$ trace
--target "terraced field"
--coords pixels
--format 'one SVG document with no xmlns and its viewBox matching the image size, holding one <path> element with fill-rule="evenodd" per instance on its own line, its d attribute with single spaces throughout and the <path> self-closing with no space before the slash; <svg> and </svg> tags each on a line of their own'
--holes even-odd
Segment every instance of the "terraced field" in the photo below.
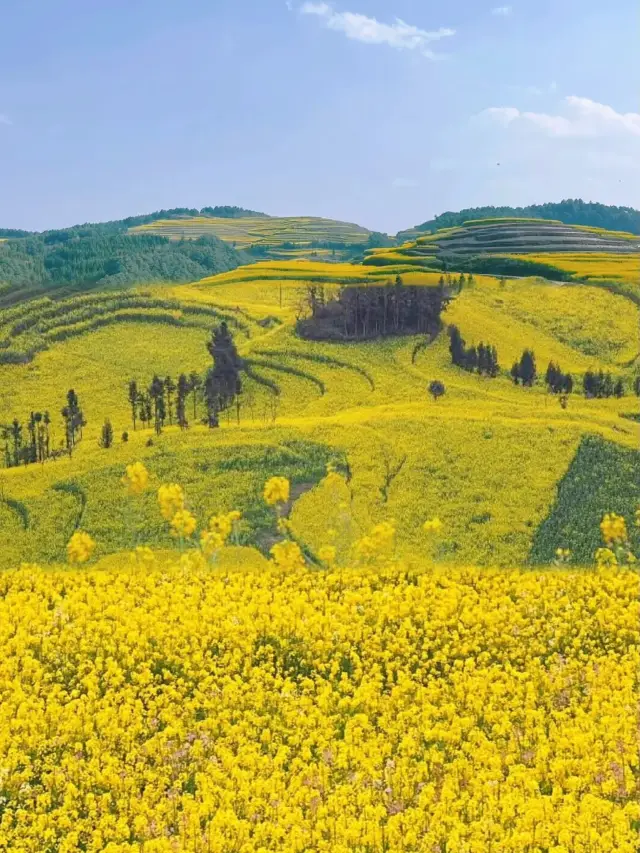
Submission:
<svg viewBox="0 0 640 853">
<path fill-rule="evenodd" d="M 378 264 L 403 262 L 420 266 L 442 258 L 455 258 L 461 261 L 486 255 L 497 256 L 526 256 L 527 260 L 545 257 L 550 265 L 555 254 L 576 256 L 594 252 L 601 257 L 623 256 L 621 262 L 637 263 L 640 258 L 640 238 L 635 235 L 579 226 L 569 226 L 558 222 L 538 220 L 496 219 L 470 221 L 459 227 L 444 229 L 390 249 L 372 249 L 367 253 L 366 264 Z"/>
<path fill-rule="evenodd" d="M 620 476 L 637 483 L 639 424 L 625 415 L 638 408 L 636 398 L 589 400 L 575 392 L 566 410 L 539 385 L 529 389 L 514 386 L 507 372 L 525 347 L 533 347 L 542 373 L 552 358 L 578 378 L 586 369 L 607 369 L 623 379 L 629 395 L 637 354 L 638 307 L 625 297 L 582 285 L 563 287 L 535 280 L 509 281 L 480 276 L 451 303 L 444 319 L 458 325 L 468 344 L 486 340 L 497 346 L 501 371 L 494 380 L 452 366 L 444 333 L 429 346 L 419 336 L 360 343 L 310 343 L 297 338 L 293 329 L 306 281 L 322 281 L 330 292 L 342 282 L 384 282 L 398 269 L 271 261 L 191 284 L 161 287 L 123 294 L 136 306 L 111 305 L 106 294 L 58 303 L 40 299 L 26 314 L 2 312 L 0 319 L 6 352 L 29 354 L 28 363 L 0 365 L 0 423 L 26 416 L 35 407 L 52 411 L 55 443 L 63 437 L 59 412 L 69 387 L 78 392 L 88 424 L 74 458 L 0 472 L 0 555 L 5 566 L 22 559 L 61 560 L 67 535 L 79 523 L 97 538 L 100 558 L 118 549 L 118 541 L 167 545 L 166 532 L 154 521 L 151 502 L 134 513 L 124 509 L 119 478 L 125 465 L 141 458 L 157 483 L 172 480 L 186 484 L 189 499 L 203 512 L 241 508 L 247 513 L 243 542 L 254 544 L 260 530 L 259 485 L 265 470 L 290 474 L 299 491 L 291 516 L 292 530 L 312 552 L 326 544 L 326 530 L 335 530 L 336 546 L 346 561 L 350 542 L 377 522 L 399 518 L 397 549 L 406 560 L 425 554 L 447 563 L 523 564 L 531 553 L 553 553 L 556 546 L 573 547 L 584 525 L 542 526 L 555 505 L 556 491 L 586 436 L 612 447 L 628 448 L 630 465 Z M 187 433 L 169 426 L 158 439 L 148 430 L 132 430 L 126 385 L 131 378 L 145 386 L 153 376 L 205 370 L 210 361 L 205 344 L 210 326 L 227 318 L 247 367 L 241 409 L 223 418 L 220 430 L 209 431 L 194 419 Z M 587 522 L 597 528 L 598 514 L 611 509 L 629 514 L 634 492 L 609 481 L 596 500 L 574 501 L 573 514 L 587 513 Z M 341 484 L 320 482 L 320 469 L 332 458 L 350 472 Z M 97 446 L 105 417 L 111 418 L 117 441 L 109 451 Z M 442 537 L 426 541 L 421 523 L 437 514 L 444 524 Z M 435 403 L 426 391 L 432 379 L 442 380 L 447 394 Z M 436 284 L 440 274 L 414 270 L 417 283 Z M 555 541 L 539 544 L 540 529 L 548 530 Z M 128 429 L 128 443 L 117 440 Z"/>
<path fill-rule="evenodd" d="M 246 217 L 234 219 L 200 216 L 160 220 L 133 228 L 130 233 L 154 233 L 174 239 L 195 239 L 200 236 L 213 234 L 226 242 L 234 244 L 238 248 L 257 246 L 267 249 L 278 247 L 279 251 L 286 250 L 289 243 L 296 249 L 307 247 L 313 242 L 324 242 L 346 244 L 366 243 L 370 235 L 368 230 L 355 224 L 314 217 Z"/>
</svg>

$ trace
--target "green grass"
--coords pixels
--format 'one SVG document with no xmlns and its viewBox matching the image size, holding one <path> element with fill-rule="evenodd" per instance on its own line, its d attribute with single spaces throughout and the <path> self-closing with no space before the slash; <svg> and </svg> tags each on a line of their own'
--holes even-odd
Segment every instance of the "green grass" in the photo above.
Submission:
<svg viewBox="0 0 640 853">
<path fill-rule="evenodd" d="M 537 530 L 528 560 L 534 564 L 546 564 L 552 561 L 557 547 L 571 549 L 573 564 L 584 565 L 592 563 L 595 550 L 604 545 L 600 536 L 599 525 L 605 512 L 614 512 L 626 518 L 632 544 L 637 554 L 640 549 L 640 530 L 631 524 L 636 509 L 640 507 L 640 451 L 620 446 L 596 436 L 586 436 L 582 441 L 568 471 L 559 484 L 556 500 L 549 514 Z"/>
</svg>

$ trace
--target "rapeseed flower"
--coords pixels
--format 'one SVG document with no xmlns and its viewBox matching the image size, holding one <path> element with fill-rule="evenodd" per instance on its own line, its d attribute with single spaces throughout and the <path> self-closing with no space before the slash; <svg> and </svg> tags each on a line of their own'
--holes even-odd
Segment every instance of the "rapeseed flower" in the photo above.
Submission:
<svg viewBox="0 0 640 853">
<path fill-rule="evenodd" d="M 171 521 L 171 532 L 173 536 L 182 539 L 189 539 L 195 531 L 197 526 L 197 520 L 190 511 L 186 509 L 181 509 L 176 512 Z"/>
<path fill-rule="evenodd" d="M 285 571 L 292 572 L 305 566 L 305 560 L 299 545 L 292 541 L 289 540 L 274 544 L 270 550 L 273 561 L 277 567 Z"/>
<path fill-rule="evenodd" d="M 280 504 L 287 504 L 290 494 L 290 484 L 289 480 L 283 477 L 276 476 L 271 478 L 265 483 L 264 492 L 264 499 L 268 506 L 274 506 Z"/>
<path fill-rule="evenodd" d="M 88 561 L 91 557 L 96 547 L 96 543 L 88 533 L 79 530 L 74 532 L 67 546 L 67 554 L 69 563 L 76 564 L 80 564 Z"/>
<path fill-rule="evenodd" d="M 600 526 L 601 531 L 604 542 L 608 545 L 617 544 L 621 544 L 627 541 L 627 532 L 625 518 L 614 513 L 609 513 L 604 516 Z"/>
<path fill-rule="evenodd" d="M 162 516 L 166 521 L 171 522 L 177 513 L 185 508 L 185 497 L 184 492 L 181 486 L 177 484 L 167 484 L 159 486 L 158 495 L 158 500 Z"/>
<path fill-rule="evenodd" d="M 139 495 L 146 489 L 149 479 L 149 473 L 143 464 L 138 461 L 127 466 L 125 475 L 122 479 L 123 484 L 127 486 L 129 493 L 133 495 Z"/>
</svg>

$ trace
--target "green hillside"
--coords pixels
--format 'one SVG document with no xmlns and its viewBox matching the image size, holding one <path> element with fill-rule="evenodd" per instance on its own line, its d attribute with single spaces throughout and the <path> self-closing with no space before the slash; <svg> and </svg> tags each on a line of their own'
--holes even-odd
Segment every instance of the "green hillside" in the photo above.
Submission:
<svg viewBox="0 0 640 853">
<path fill-rule="evenodd" d="M 11 229 L 0 229 L 0 305 L 6 305 L 33 296 L 118 287 L 141 283 L 167 281 L 188 281 L 233 269 L 248 259 L 211 233 L 188 243 L 170 241 L 167 236 L 148 234 L 130 234 L 128 230 L 157 219 L 170 220 L 174 217 L 199 215 L 201 211 L 188 208 L 177 208 L 101 223 L 91 223 L 38 233 Z M 247 216 L 258 219 L 267 215 L 235 207 L 207 207 L 201 212 L 221 218 L 238 219 Z"/>
<path fill-rule="evenodd" d="M 613 206 L 584 201 L 580 199 L 569 199 L 556 203 L 548 203 L 523 207 L 491 206 L 466 209 L 456 212 L 445 212 L 397 235 L 398 240 L 403 241 L 411 240 L 424 233 L 459 226 L 470 220 L 500 217 L 512 217 L 557 220 L 565 224 L 582 225 L 615 231 L 625 231 L 640 235 L 640 211 L 634 208 Z"/>
</svg>

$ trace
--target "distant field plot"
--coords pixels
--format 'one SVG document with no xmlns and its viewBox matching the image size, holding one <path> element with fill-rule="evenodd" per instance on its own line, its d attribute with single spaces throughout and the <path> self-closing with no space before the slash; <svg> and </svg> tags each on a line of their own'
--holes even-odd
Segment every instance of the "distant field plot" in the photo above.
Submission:
<svg viewBox="0 0 640 853">
<path fill-rule="evenodd" d="M 295 244 L 295 247 L 306 246 L 315 241 L 347 244 L 366 243 L 370 235 L 368 230 L 358 225 L 327 219 L 311 217 L 247 217 L 232 219 L 199 216 L 190 218 L 159 220 L 131 229 L 131 233 L 148 233 L 157 234 L 175 239 L 193 239 L 205 235 L 213 234 L 226 242 L 235 244 L 237 248 L 247 248 L 251 246 L 261 246 L 266 248 L 277 246 L 286 249 L 282 244 Z"/>
<path fill-rule="evenodd" d="M 588 436 L 581 443 L 568 471 L 559 484 L 556 499 L 549 515 L 537 531 L 529 558 L 532 563 L 544 564 L 552 561 L 556 547 L 571 549 L 573 562 L 579 565 L 588 563 L 601 543 L 599 527 L 602 516 L 602 506 L 626 518 L 632 518 L 640 503 L 640 450 L 622 447 L 595 436 Z M 640 529 L 629 524 L 628 530 L 634 553 L 640 548 Z"/>
<path fill-rule="evenodd" d="M 532 256 L 525 256 L 529 260 L 534 260 L 561 268 L 580 278 L 595 279 L 611 279 L 640 284 L 640 253 L 623 255 L 596 252 L 594 253 L 537 253 Z"/>
<path fill-rule="evenodd" d="M 453 302 L 447 313 L 448 321 L 460 324 L 470 334 L 472 329 L 484 331 L 487 338 L 503 340 L 501 353 L 507 366 L 527 346 L 533 345 L 542 367 L 546 369 L 547 360 L 560 361 L 575 370 L 586 370 L 591 365 L 626 365 L 637 357 L 640 347 L 640 309 L 624 297 L 599 288 L 573 285 L 555 285 L 527 279 L 509 281 L 503 284 L 496 281 L 483 281 L 482 285 L 464 291 L 461 297 Z M 473 342 L 477 343 L 477 330 L 473 335 Z"/>
</svg>

